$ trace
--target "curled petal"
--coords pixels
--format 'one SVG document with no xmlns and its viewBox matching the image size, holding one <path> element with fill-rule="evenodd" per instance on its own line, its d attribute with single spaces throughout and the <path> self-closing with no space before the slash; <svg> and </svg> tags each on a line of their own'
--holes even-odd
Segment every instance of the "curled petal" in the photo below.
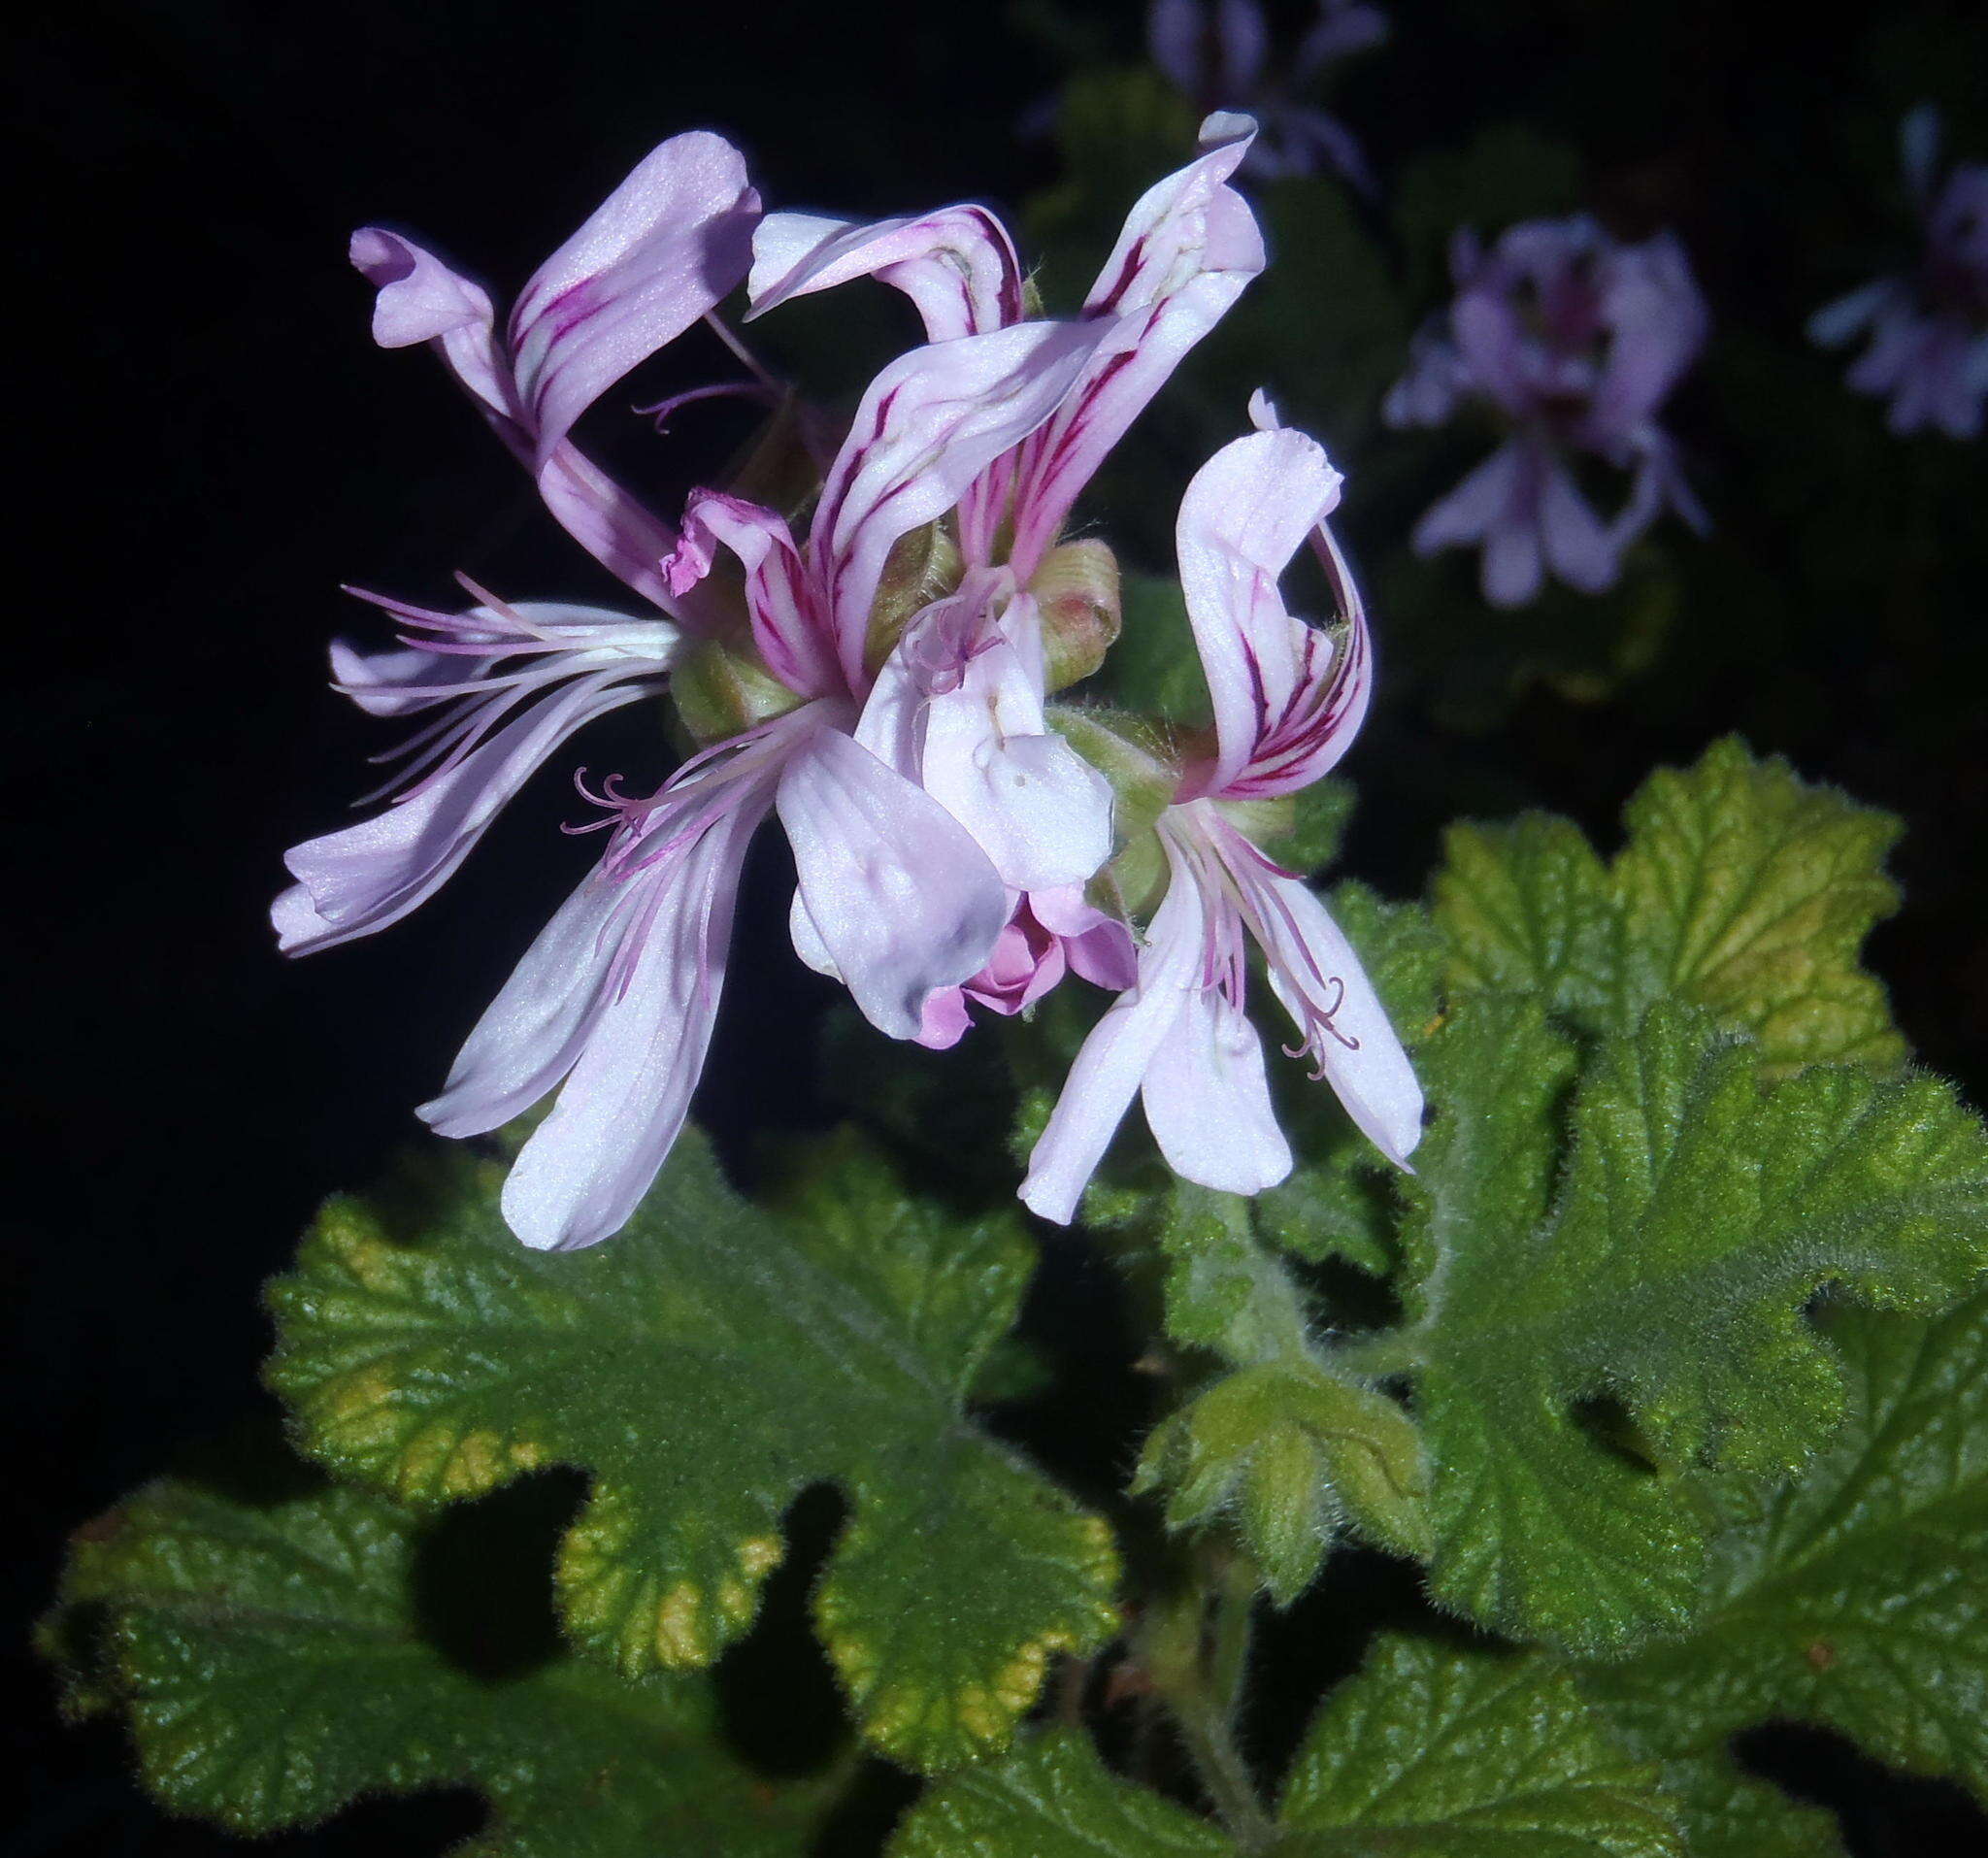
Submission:
<svg viewBox="0 0 1988 1858">
<path fill-rule="evenodd" d="M 841 660 L 851 690 L 868 688 L 864 667 L 871 606 L 891 548 L 901 537 L 953 509 L 984 469 L 1037 429 L 1067 397 L 1109 324 L 1031 323 L 917 348 L 882 370 L 867 391 L 829 476 L 813 519 L 810 553 L 827 584 Z"/>
<path fill-rule="evenodd" d="M 1091 905 L 1077 885 L 1033 891 L 1027 899 L 1032 915 L 1062 943 L 1072 971 L 1093 984 L 1120 993 L 1137 983 L 1137 950 L 1127 924 Z"/>
<path fill-rule="evenodd" d="M 379 227 L 363 227 L 351 236 L 349 260 L 376 289 L 372 328 L 376 342 L 388 348 L 434 341 L 460 382 L 488 411 L 509 418 L 513 403 L 508 370 L 496 339 L 493 308 L 485 291 L 411 240 Z"/>
<path fill-rule="evenodd" d="M 547 507 L 567 531 L 613 573 L 665 613 L 681 615 L 656 566 L 675 547 L 675 533 L 567 441 L 544 446 L 518 394 L 509 359 L 497 338 L 488 296 L 413 242 L 377 228 L 363 228 L 351 239 L 351 261 L 377 288 L 374 333 L 384 346 L 399 347 L 425 340 L 432 342 L 508 448 L 534 473 Z"/>
<path fill-rule="evenodd" d="M 918 309 L 931 343 L 985 333 L 1021 320 L 1023 280 L 1012 243 L 998 217 L 984 207 L 962 204 L 918 216 L 861 223 L 798 214 L 768 215 L 755 233 L 748 292 L 755 316 L 790 299 L 870 275 L 904 291 Z"/>
<path fill-rule="evenodd" d="M 273 916 L 284 953 L 303 953 L 376 932 L 400 919 L 432 895 L 459 866 L 497 813 L 560 743 L 592 718 L 639 699 L 643 693 L 614 671 L 585 675 L 503 727 L 446 772 L 433 777 L 403 800 L 372 818 L 298 846 L 285 854 L 285 864 L 309 896 L 315 915 L 307 918 L 293 901 L 281 903 Z"/>
<path fill-rule="evenodd" d="M 845 735 L 822 726 L 792 755 L 780 777 L 777 803 L 794 853 L 801 905 L 827 958 L 870 1021 L 893 1038 L 916 1038 L 928 994 L 967 979 L 984 964 L 1009 915 L 1008 895 L 995 871 L 966 832 L 939 804 Z"/>
<path fill-rule="evenodd" d="M 746 595 L 755 643 L 773 675 L 796 693 L 810 697 L 833 695 L 843 687 L 834 643 L 825 623 L 818 587 L 782 516 L 759 505 L 718 491 L 695 491 L 685 507 L 682 540 L 667 568 L 673 592 L 681 593 L 710 567 L 710 547 L 720 543 L 737 555 L 746 573 Z"/>
<path fill-rule="evenodd" d="M 1276 582 L 1300 545 L 1337 505 L 1342 481 L 1316 443 L 1294 429 L 1259 431 L 1223 447 L 1196 475 L 1183 498 L 1176 533 L 1180 580 L 1213 705 L 1218 749 L 1214 765 L 1200 782 L 1206 792 L 1231 789 L 1279 734 L 1281 725 L 1306 709 L 1310 686 L 1326 675 L 1333 655 L 1328 640 L 1286 612 Z"/>
<path fill-rule="evenodd" d="M 1204 124 L 1205 154 L 1157 184 L 1136 203 L 1085 304 L 1085 316 L 1109 322 L 1110 332 L 1064 406 L 1029 448 L 1017 499 L 1012 561 L 1025 580 L 1051 546 L 1077 497 L 1117 442 L 1190 349 L 1219 321 L 1266 261 L 1262 238 L 1247 204 L 1227 182 L 1250 149 L 1256 125 L 1247 117 L 1216 116 Z"/>
<path fill-rule="evenodd" d="M 695 323 L 746 277 L 759 206 L 739 151 L 715 134 L 699 131 L 674 137 L 650 152 L 526 285 L 511 315 L 510 337 L 522 414 L 534 436 L 537 462 L 544 465 L 588 406 L 625 373 Z"/>
</svg>

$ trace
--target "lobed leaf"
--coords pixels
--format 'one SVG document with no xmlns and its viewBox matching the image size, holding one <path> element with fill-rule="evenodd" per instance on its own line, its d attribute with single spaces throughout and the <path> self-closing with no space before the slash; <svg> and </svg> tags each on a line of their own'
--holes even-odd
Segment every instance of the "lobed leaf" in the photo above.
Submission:
<svg viewBox="0 0 1988 1858">
<path fill-rule="evenodd" d="M 702 1142 L 684 1141 L 631 1225 L 612 1244 L 579 1254 L 530 1254 L 498 1218 L 495 1171 L 456 1159 L 429 1164 L 396 1207 L 335 1200 L 271 1297 L 282 1338 L 268 1377 L 292 1409 L 306 1448 L 337 1471 L 413 1504 L 447 1502 L 496 1487 L 535 1465 L 576 1465 L 593 1475 L 593 1495 L 560 1547 L 557 1595 L 567 1629 L 626 1676 L 709 1664 L 753 1618 L 760 1582 L 782 1556 L 781 1513 L 805 1486 L 833 1480 L 853 1509 L 816 1598 L 820 1633 L 872 1741 L 909 1765 L 933 1769 L 999 1747 L 1033 1698 L 1052 1651 L 1088 1649 L 1112 1630 L 1116 1561 L 1108 1529 L 964 1418 L 974 1375 L 1012 1319 L 1032 1258 L 1013 1217 L 960 1222 L 907 1195 L 879 1165 L 846 1142 L 793 1189 L 784 1221 L 746 1206 L 723 1184 Z"/>
<path fill-rule="evenodd" d="M 487 1797 L 493 1816 L 475 1848 L 495 1858 L 698 1858 L 716 1850 L 750 1858 L 805 1853 L 826 1800 L 820 1782 L 767 1784 L 721 1746 L 710 1687 L 690 1677 L 628 1679 L 548 1646 L 494 1660 L 482 1627 L 502 1638 L 514 1618 L 447 1631 L 430 1591 L 440 1580 L 462 1592 L 461 1570 L 423 1568 L 437 1543 L 434 1526 L 380 1496 L 283 1474 L 278 1487 L 248 1490 L 198 1477 L 159 1481 L 80 1532 L 45 1643 L 65 1667 L 76 1707 L 127 1710 L 147 1782 L 164 1806 L 251 1834 L 316 1822 L 363 1794 L 470 1785 Z"/>
<path fill-rule="evenodd" d="M 1077 1733 L 1058 1730 L 1038 1734 L 1001 1762 L 985 1764 L 932 1787 L 911 1809 L 888 1847 L 888 1858 L 1236 1858 L 1237 1848 L 1221 1831 L 1149 1791 L 1119 1780 L 1105 1769 L 1088 1741 Z"/>
<path fill-rule="evenodd" d="M 1840 1371 L 1802 1314 L 1806 1299 L 1831 1282 L 1868 1303 L 1929 1310 L 1962 1293 L 1982 1267 L 1988 1150 L 1980 1125 L 1932 1079 L 1824 1066 L 1770 1086 L 1757 1052 L 1677 1008 L 1654 1009 L 1638 1038 L 1603 1040 L 1573 1096 L 1564 1167 L 1554 1126 L 1575 1055 L 1536 1001 L 1485 998 L 1471 1002 L 1424 1051 L 1424 1077 L 1442 1111 L 1421 1153 L 1408 1232 L 1408 1328 L 1389 1341 L 1416 1374 L 1416 1410 L 1433 1462 L 1437 1593 L 1500 1630 L 1590 1649 L 1624 1646 L 1654 1626 L 1682 1627 L 1700 1600 L 1705 1523 L 1679 1474 L 1697 1462 L 1752 1472 L 1786 1470 L 1829 1435 L 1843 1410 Z"/>
<path fill-rule="evenodd" d="M 1817 1062 L 1856 1062 L 1891 1070 L 1906 1056 L 1880 984 L 1858 966 L 1859 948 L 1874 924 L 1896 910 L 1899 894 L 1882 870 L 1899 822 L 1830 790 L 1806 784 L 1779 759 L 1757 760 L 1735 739 L 1716 744 L 1694 768 L 1655 773 L 1626 808 L 1627 844 L 1612 865 L 1605 867 L 1570 821 L 1537 813 L 1499 828 L 1464 824 L 1451 830 L 1434 890 L 1437 918 L 1451 946 L 1451 981 L 1458 989 L 1536 992 L 1585 1032 L 1633 1033 L 1645 1010 L 1661 1001 L 1699 1005 L 1755 1039 L 1770 1066 L 1783 1071 Z"/>
<path fill-rule="evenodd" d="M 1720 1480 L 1706 1491 L 1723 1524 L 1706 1568 L 1705 1611 L 1689 1636 L 1650 1646 L 1625 1663 L 1585 1668 L 1580 1682 L 1639 1751 L 1664 1761 L 1679 1779 L 1701 1858 L 1740 1858 L 1764 1847 L 1725 1812 L 1725 1796 L 1742 1782 L 1724 1749 L 1733 1733 L 1771 1720 L 1806 1722 L 1842 1734 L 1894 1767 L 1951 1777 L 1988 1800 L 1988 1596 L 1977 1572 L 1988 1530 L 1988 1294 L 1933 1318 L 1836 1307 L 1824 1320 L 1847 1385 L 1848 1414 L 1839 1434 L 1801 1477 L 1771 1490 Z"/>
<path fill-rule="evenodd" d="M 1279 1858 L 1359 1858 L 1380 1853 L 1447 1858 L 1682 1858 L 1673 1808 L 1657 1788 L 1655 1764 L 1627 1755 L 1565 1672 L 1544 1656 L 1451 1649 L 1419 1640 L 1391 1637 L 1377 1641 L 1362 1672 L 1331 1693 L 1308 1733 L 1285 1788 L 1279 1818 L 1287 1833 L 1274 1847 Z"/>
</svg>

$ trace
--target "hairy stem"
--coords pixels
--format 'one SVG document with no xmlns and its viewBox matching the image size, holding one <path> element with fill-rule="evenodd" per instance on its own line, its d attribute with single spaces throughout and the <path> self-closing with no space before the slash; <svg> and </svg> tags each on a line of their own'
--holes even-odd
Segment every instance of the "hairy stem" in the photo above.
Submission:
<svg viewBox="0 0 1988 1858">
<path fill-rule="evenodd" d="M 1158 1611 L 1145 1647 L 1149 1671 L 1200 1783 L 1222 1822 L 1245 1852 L 1266 1849 L 1275 1832 L 1234 1731 L 1246 1680 L 1257 1573 L 1245 1560 L 1223 1552 L 1203 1552 L 1194 1556 L 1196 1579 L 1191 1589 Z"/>
</svg>

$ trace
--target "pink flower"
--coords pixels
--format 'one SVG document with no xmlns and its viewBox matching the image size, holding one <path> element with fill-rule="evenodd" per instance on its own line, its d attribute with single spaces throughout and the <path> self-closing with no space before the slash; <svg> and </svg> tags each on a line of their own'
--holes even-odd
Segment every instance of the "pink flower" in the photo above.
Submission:
<svg viewBox="0 0 1988 1858">
<path fill-rule="evenodd" d="M 1487 253 L 1465 232 L 1451 246 L 1451 269 L 1459 289 L 1442 324 L 1416 337 L 1408 372 L 1386 396 L 1382 415 L 1394 426 L 1441 425 L 1468 403 L 1488 411 L 1508 434 L 1504 444 L 1422 517 L 1412 539 L 1425 556 L 1446 547 L 1481 547 L 1483 593 L 1494 605 L 1515 608 L 1536 598 L 1547 570 L 1583 592 L 1600 592 L 1616 581 L 1624 550 L 1670 507 L 1697 529 L 1706 522 L 1656 415 L 1706 340 L 1707 317 L 1681 247 L 1668 234 L 1630 247 L 1614 241 L 1589 218 L 1529 221 L 1509 229 Z M 1598 515 L 1574 481 L 1569 459 L 1584 454 L 1634 473 L 1624 507 L 1611 521 Z"/>
<path fill-rule="evenodd" d="M 1263 133 L 1246 156 L 1243 172 L 1265 179 L 1311 173 L 1326 164 L 1371 194 L 1374 181 L 1356 139 L 1335 116 L 1296 99 L 1329 65 L 1381 43 L 1389 29 L 1384 12 L 1364 0 L 1318 0 L 1317 17 L 1289 57 L 1274 58 L 1264 9 L 1254 0 L 1151 0 L 1146 20 L 1147 49 L 1157 68 L 1202 111 L 1242 111 L 1259 119 Z"/>
<path fill-rule="evenodd" d="M 647 801 L 603 792 L 615 823 L 604 863 L 550 923 L 466 1044 L 443 1094 L 420 1112 L 443 1134 L 462 1137 L 497 1127 L 564 1079 L 558 1105 L 521 1150 L 503 1194 L 507 1220 L 535 1248 L 575 1248 L 611 1236 L 627 1218 L 679 1133 L 714 1023 L 732 911 L 747 841 L 769 811 L 778 811 L 796 859 L 795 939 L 805 957 L 845 981 L 865 1016 L 892 1038 L 919 1037 L 929 1000 L 985 966 L 1011 912 L 1008 889 L 972 837 L 937 801 L 853 738 L 871 611 L 886 559 L 900 537 L 950 511 L 985 467 L 1047 418 L 1071 388 L 1098 336 L 1081 326 L 1039 322 L 934 344 L 898 359 L 874 381 L 829 473 L 804 547 L 776 514 L 723 493 L 700 492 L 686 509 L 682 541 L 664 567 L 672 593 L 685 593 L 708 576 L 719 545 L 739 556 L 754 644 L 796 706 L 702 752 Z"/>
<path fill-rule="evenodd" d="M 1309 886 L 1269 860 L 1239 828 L 1228 803 L 1292 792 L 1328 773 L 1352 743 L 1372 693 L 1372 660 L 1363 606 L 1323 520 L 1338 504 L 1341 477 L 1305 435 L 1276 428 L 1267 402 L 1252 409 L 1267 429 L 1223 448 L 1194 479 L 1182 502 L 1176 536 L 1181 581 L 1215 712 L 1214 751 L 1187 769 L 1157 829 L 1167 870 L 1166 889 L 1139 953 L 1137 979 L 1087 1038 L 1032 1157 L 1021 1198 L 1041 1216 L 1066 1223 L 1136 1094 L 1167 1163 L 1182 1177 L 1221 1190 L 1252 1194 L 1285 1178 L 1292 1158 L 1271 1107 L 1261 1045 L 1244 1012 L 1248 944 L 1262 950 L 1274 994 L 1299 1030 L 1299 1045 L 1374 1144 L 1402 1166 L 1419 1139 L 1422 1095 L 1378 999 L 1351 948 Z M 1339 646 L 1283 608 L 1276 578 L 1309 536 L 1337 590 L 1346 627 Z"/>
<path fill-rule="evenodd" d="M 415 908 L 452 874 L 500 809 L 571 735 L 592 719 L 658 689 L 697 614 L 685 612 L 664 583 L 660 561 L 675 547 L 676 533 L 590 462 L 567 436 L 583 411 L 626 372 L 704 315 L 746 276 L 758 204 L 736 149 L 702 131 L 675 138 L 654 149 L 528 283 L 500 340 L 488 295 L 408 239 L 371 227 L 352 238 L 351 260 L 377 288 L 373 331 L 382 347 L 431 343 L 509 447 L 533 472 L 549 509 L 577 540 L 668 618 L 643 618 L 563 604 L 484 602 L 459 616 L 376 599 L 402 622 L 401 650 L 371 653 L 340 643 L 332 650 L 335 684 L 371 713 L 394 716 L 443 710 L 408 746 L 411 779 L 386 813 L 295 846 L 285 860 L 298 883 L 277 899 L 272 914 L 284 951 L 306 953 L 383 928 Z"/>
<path fill-rule="evenodd" d="M 400 717 L 438 708 L 443 713 L 404 746 L 406 784 L 385 813 L 291 848 L 284 860 L 297 882 L 278 898 L 271 912 L 282 950 L 298 955 L 386 928 L 426 900 L 453 874 L 496 814 L 565 740 L 592 719 L 660 690 L 679 642 L 679 628 L 664 618 L 638 619 L 604 610 L 552 603 L 505 604 L 486 594 L 483 603 L 457 616 L 366 595 L 402 621 L 401 648 L 368 652 L 339 641 L 331 648 L 335 686 L 373 715 Z"/>
<path fill-rule="evenodd" d="M 580 415 L 608 387 L 707 315 L 745 277 L 760 204 L 738 151 L 716 134 L 694 132 L 667 140 L 649 154 L 526 284 L 500 338 L 488 295 L 413 242 L 381 228 L 364 228 L 351 239 L 351 261 L 379 289 L 372 328 L 383 348 L 431 342 L 506 444 L 532 470 L 551 514 L 612 572 L 668 614 L 679 610 L 660 582 L 658 564 L 674 544 L 674 533 L 580 453 L 568 437 Z"/>
<path fill-rule="evenodd" d="M 912 615 L 867 694 L 856 738 L 936 799 L 972 833 L 1014 896 L 1014 912 L 994 967 L 935 1008 L 926 1042 L 948 1045 L 964 1030 L 966 998 L 1007 1012 L 1031 1002 L 1067 971 L 1122 974 L 1132 947 L 1122 925 L 1068 899 L 1111 853 L 1110 787 L 1048 724 L 1042 615 L 1030 588 L 1083 486 L 1188 350 L 1215 325 L 1265 262 L 1261 238 L 1247 206 L 1227 182 L 1251 147 L 1252 123 L 1215 116 L 1203 126 L 1205 153 L 1136 202 L 1075 326 L 1091 344 L 1072 384 L 1048 419 L 988 464 L 958 501 L 965 573 L 957 588 Z M 755 316 L 791 298 L 871 275 L 905 291 L 941 346 L 1021 327 L 1021 276 L 1011 240 L 985 208 L 963 206 L 865 226 L 816 216 L 772 214 L 759 226 L 749 288 Z M 805 960 L 833 973 L 798 919 L 795 939 Z M 1015 982 L 1023 951 L 1034 950 L 1026 985 Z"/>
<path fill-rule="evenodd" d="M 1924 254 L 1917 277 L 1882 277 L 1816 312 L 1807 326 L 1811 340 L 1825 347 L 1839 347 L 1869 331 L 1869 346 L 1847 375 L 1853 390 L 1890 399 L 1887 424 L 1900 436 L 1932 427 L 1963 441 L 1979 436 L 1988 400 L 1988 163 L 1958 163 L 1941 185 L 1935 185 L 1939 118 L 1929 105 L 1908 114 L 1902 128 L 1903 164 L 1907 186 L 1924 230 Z"/>
</svg>

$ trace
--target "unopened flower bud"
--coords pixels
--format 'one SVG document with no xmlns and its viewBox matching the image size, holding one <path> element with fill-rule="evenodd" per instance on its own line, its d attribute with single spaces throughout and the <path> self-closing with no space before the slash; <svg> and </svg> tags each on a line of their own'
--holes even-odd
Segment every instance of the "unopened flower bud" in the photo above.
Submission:
<svg viewBox="0 0 1988 1858">
<path fill-rule="evenodd" d="M 1116 852 L 1106 872 L 1121 902 L 1137 913 L 1143 912 L 1163 890 L 1166 865 L 1154 828 L 1179 783 L 1179 766 L 1168 731 L 1143 717 L 1090 706 L 1081 708 L 1055 706 L 1048 713 L 1051 727 L 1109 780 L 1114 795 L 1113 824 Z"/>
<path fill-rule="evenodd" d="M 709 640 L 696 647 L 674 668 L 670 689 L 684 727 L 700 746 L 725 740 L 798 707 L 805 700 L 775 678 L 754 653 Z"/>
<path fill-rule="evenodd" d="M 931 523 L 904 535 L 890 551 L 872 608 L 866 646 L 867 661 L 873 672 L 881 667 L 913 614 L 958 587 L 962 575 L 962 557 L 957 544 L 942 523 Z"/>
<path fill-rule="evenodd" d="M 1046 682 L 1051 691 L 1063 689 L 1095 672 L 1121 630 L 1121 611 L 1118 563 L 1109 547 L 1095 538 L 1061 545 L 1046 555 L 1029 586 L 1040 607 L 1044 637 Z"/>
</svg>

